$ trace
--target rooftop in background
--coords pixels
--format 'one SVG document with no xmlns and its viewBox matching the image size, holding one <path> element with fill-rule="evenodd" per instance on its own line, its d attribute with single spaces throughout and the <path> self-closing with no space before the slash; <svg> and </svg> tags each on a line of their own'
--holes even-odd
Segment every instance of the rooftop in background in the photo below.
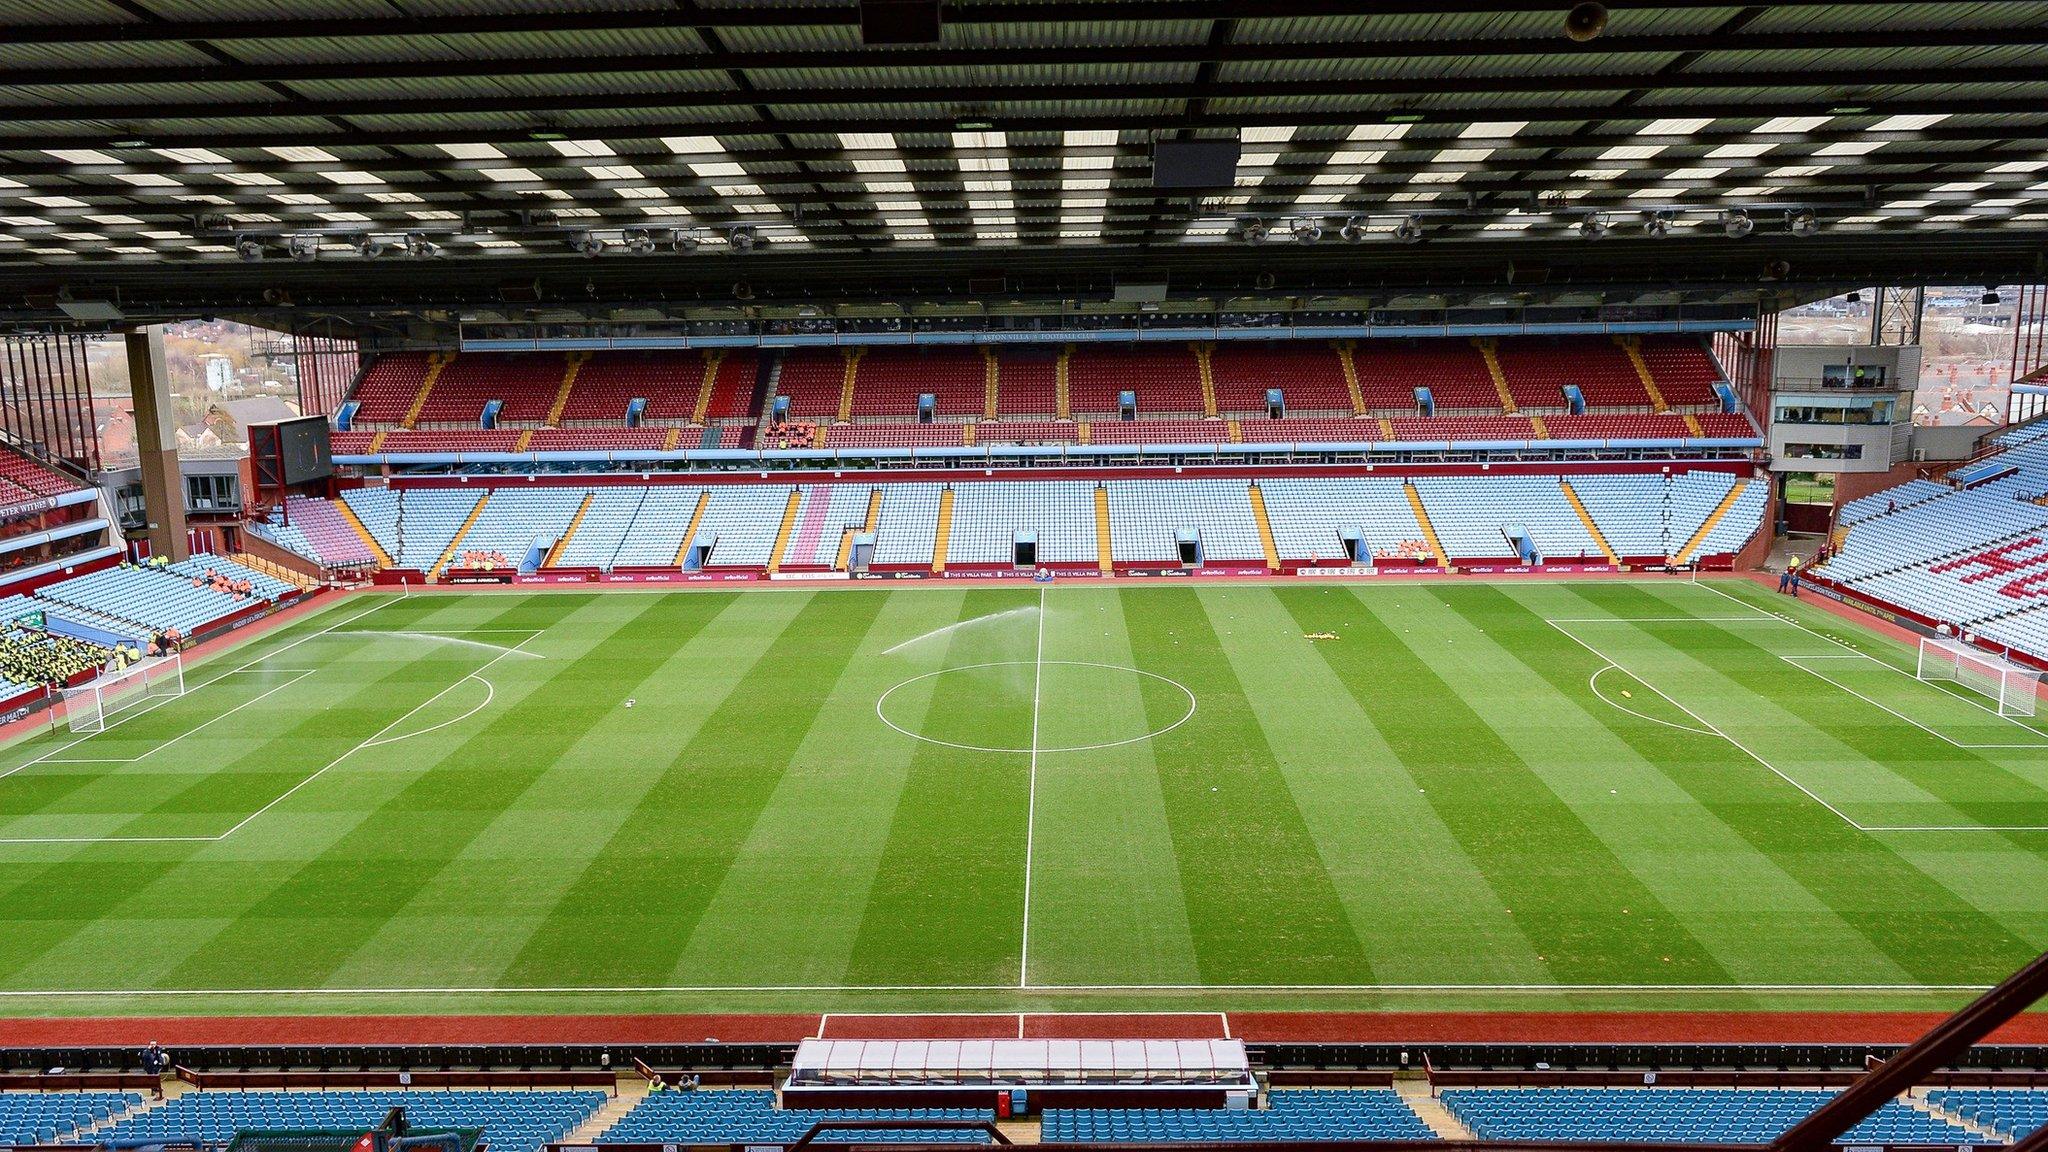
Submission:
<svg viewBox="0 0 2048 1152">
<path fill-rule="evenodd" d="M 581 8 L 540 0 L 441 4 L 410 18 L 292 0 L 251 19 L 207 19 L 194 7 L 149 19 L 112 0 L 52 6 L 9 2 L 0 139 L 0 289 L 26 289 L 53 316 L 52 274 L 80 305 L 104 302 L 128 316 L 305 303 L 411 305 L 494 300 L 508 278 L 553 277 L 551 300 L 731 299 L 738 278 L 756 294 L 1106 293 L 1113 273 L 1170 271 L 1176 291 L 1240 292 L 1271 272 L 1281 291 L 1557 283 L 1755 288 L 1761 279 L 1809 286 L 1916 278 L 1995 282 L 2030 271 L 2047 223 L 2048 9 L 2033 3 L 1898 6 L 1804 1 L 1738 8 L 1671 0 L 1617 6 L 1601 36 L 1568 40 L 1560 2 L 1452 2 L 951 0 L 936 44 L 864 46 L 854 2 Z M 1190 191 L 1155 186 L 1155 144 L 1227 140 L 1240 150 L 1234 185 Z"/>
</svg>

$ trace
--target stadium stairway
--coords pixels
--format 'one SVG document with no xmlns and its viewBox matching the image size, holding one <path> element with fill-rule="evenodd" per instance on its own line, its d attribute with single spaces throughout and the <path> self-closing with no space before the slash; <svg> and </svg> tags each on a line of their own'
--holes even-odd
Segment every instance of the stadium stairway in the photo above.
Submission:
<svg viewBox="0 0 2048 1152">
<path fill-rule="evenodd" d="M 377 562 L 380 568 L 390 568 L 394 566 L 393 558 L 388 554 L 368 528 L 343 499 L 332 500 L 332 506 L 360 538 Z"/>
<path fill-rule="evenodd" d="M 648 1095 L 649 1082 L 637 1076 L 619 1076 L 616 1090 L 600 1109 L 563 1137 L 562 1143 L 574 1145 L 593 1145 L 599 1136 L 621 1120 Z"/>
<path fill-rule="evenodd" d="M 1567 500 L 1583 523 L 1588 534 L 1598 546 L 1610 564 L 1620 564 L 1619 558 L 1568 480 L 1560 477 L 1559 481 L 1560 489 Z"/>
<path fill-rule="evenodd" d="M 1424 506 L 1419 492 L 1412 480 L 1404 480 L 1403 487 L 1416 521 L 1434 555 L 1436 563 L 1442 567 L 1449 567 L 1450 559 L 1437 535 L 1433 525 Z M 1704 540 L 1704 529 L 1700 537 Z"/>
<path fill-rule="evenodd" d="M 1698 530 L 1675 556 L 1675 562 L 1682 564 L 1688 562 L 1691 557 L 1704 543 L 1718 523 L 1736 503 L 1751 481 L 1747 478 L 1739 478 L 1707 517 Z"/>
<path fill-rule="evenodd" d="M 1254 481 L 1249 487 L 1249 498 L 1269 572 L 1278 572 L 1282 568 L 1275 537 L 1262 492 Z"/>
<path fill-rule="evenodd" d="M 432 581 L 437 580 L 457 554 L 463 538 L 476 523 L 490 499 L 491 493 L 487 488 L 469 512 L 467 517 L 451 539 L 447 547 L 427 574 L 427 580 Z"/>
<path fill-rule="evenodd" d="M 1106 574 L 1113 572 L 1113 557 L 1110 509 L 1107 489 L 1099 483 L 1094 491 L 1094 498 L 1099 570 Z"/>
<path fill-rule="evenodd" d="M 1614 340 L 1625 351 L 1651 402 L 1653 412 L 1661 414 L 1668 411 L 1670 406 L 1654 380 L 1651 370 L 1643 356 L 1639 340 L 1617 335 Z M 1700 431 L 1696 419 L 1687 421 L 1695 435 L 1699 435 Z"/>
<path fill-rule="evenodd" d="M 1513 396 L 1497 353 L 1497 344 L 1493 339 L 1481 337 L 1474 340 L 1481 353 L 1489 376 L 1497 392 L 1501 409 L 1505 414 L 1518 414 L 1518 407 Z"/>
<path fill-rule="evenodd" d="M 1941 1101 L 1920 1091 L 1907 1094 L 1900 1098 L 1906 1105 L 1918 1111 L 1956 1126 L 1991 1143 L 2005 1143 L 2006 1136 L 1953 1109 L 1943 1106 Z"/>
<path fill-rule="evenodd" d="M 560 557 L 567 548 L 593 503 L 596 493 L 593 491 L 586 494 L 566 528 L 548 552 L 542 566 L 551 568 L 557 565 Z"/>
<path fill-rule="evenodd" d="M 1401 1099 L 1431 1130 L 1439 1139 L 1461 1141 L 1476 1140 L 1476 1134 L 1436 1098 L 1426 1080 L 1397 1078 L 1393 1086 Z"/>
</svg>

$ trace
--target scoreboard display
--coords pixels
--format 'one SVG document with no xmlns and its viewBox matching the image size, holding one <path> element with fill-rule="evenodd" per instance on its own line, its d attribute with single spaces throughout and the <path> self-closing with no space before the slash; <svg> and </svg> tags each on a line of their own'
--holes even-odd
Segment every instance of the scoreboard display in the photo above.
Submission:
<svg viewBox="0 0 2048 1152">
<path fill-rule="evenodd" d="M 333 470 L 329 425 L 325 416 L 307 416 L 278 422 L 270 426 L 275 429 L 276 441 L 275 455 L 281 464 L 281 480 L 286 487 L 323 481 L 331 477 Z M 257 439 L 256 430 L 252 428 L 252 450 Z"/>
</svg>

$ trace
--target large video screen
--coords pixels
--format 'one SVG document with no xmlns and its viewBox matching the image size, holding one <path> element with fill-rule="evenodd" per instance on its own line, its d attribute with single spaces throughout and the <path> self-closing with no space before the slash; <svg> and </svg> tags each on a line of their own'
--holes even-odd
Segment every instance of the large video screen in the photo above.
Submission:
<svg viewBox="0 0 2048 1152">
<path fill-rule="evenodd" d="M 282 452 L 285 485 L 297 485 L 327 479 L 333 473 L 329 426 L 325 417 L 309 416 L 277 423 Z"/>
</svg>

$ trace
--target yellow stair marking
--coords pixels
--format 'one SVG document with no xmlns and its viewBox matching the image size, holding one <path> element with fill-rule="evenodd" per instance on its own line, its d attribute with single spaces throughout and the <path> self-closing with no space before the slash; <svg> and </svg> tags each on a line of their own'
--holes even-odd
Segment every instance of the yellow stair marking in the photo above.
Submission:
<svg viewBox="0 0 2048 1152">
<path fill-rule="evenodd" d="M 527 450 L 533 435 L 533 429 L 523 429 L 517 438 L 513 447 L 514 452 L 523 452 Z"/>
<path fill-rule="evenodd" d="M 1652 404 L 1653 412 L 1660 414 L 1669 411 L 1669 406 L 1654 380 L 1651 372 L 1641 353 L 1639 339 L 1626 336 L 1617 336 L 1613 339 L 1627 354 Z"/>
<path fill-rule="evenodd" d="M 543 567 L 554 567 L 594 501 L 594 491 L 587 494 L 561 536 L 547 554 L 543 562 Z"/>
<path fill-rule="evenodd" d="M 879 487 L 871 489 L 864 526 L 858 530 L 849 528 L 844 530 L 834 570 L 843 571 L 848 569 L 855 535 L 859 532 L 872 533 L 877 525 L 884 491 Z"/>
<path fill-rule="evenodd" d="M 1702 546 L 1709 533 L 1734 505 L 1751 481 L 1747 478 L 1739 478 L 1727 494 L 1712 511 L 1699 529 L 1674 558 L 1675 563 L 1686 563 L 1697 549 Z"/>
<path fill-rule="evenodd" d="M 388 434 L 388 430 L 380 430 L 374 434 L 369 447 L 369 452 L 374 455 L 382 450 L 386 438 Z"/>
<path fill-rule="evenodd" d="M 1508 414 L 1518 414 L 1518 409 L 1514 401 L 1497 356 L 1495 342 L 1489 338 L 1474 338 L 1473 342 L 1480 350 L 1489 374 L 1496 389 L 1503 411 Z"/>
<path fill-rule="evenodd" d="M 1389 418 L 1382 416 L 1377 418 L 1377 420 L 1383 442 L 1393 442 L 1396 437 Z"/>
<path fill-rule="evenodd" d="M 464 537 L 481 515 L 488 501 L 490 493 L 488 488 L 477 501 L 471 512 L 451 540 L 447 548 L 427 574 L 428 581 L 437 580 L 456 554 Z"/>
<path fill-rule="evenodd" d="M 343 518 L 371 552 L 382 568 L 390 568 L 395 566 L 393 559 L 385 551 L 371 533 L 344 500 L 337 499 L 331 502 Z"/>
<path fill-rule="evenodd" d="M 1254 481 L 1249 488 L 1250 504 L 1255 518 L 1269 571 L 1276 572 L 1281 571 L 1281 563 L 1274 534 L 1271 526 L 1262 491 Z"/>
<path fill-rule="evenodd" d="M 950 528 L 955 494 L 953 489 L 949 486 L 942 490 L 938 512 L 934 538 L 933 559 L 931 571 L 936 574 L 944 573 L 950 535 Z"/>
<path fill-rule="evenodd" d="M 1404 481 L 1404 489 L 1414 516 L 1439 566 L 1448 568 L 1449 564 L 1448 558 L 1428 516 L 1418 491 L 1412 481 Z"/>
<path fill-rule="evenodd" d="M 1336 343 L 1343 375 L 1354 414 L 1362 416 L 1367 412 L 1352 353 L 1354 342 L 1350 340 L 1344 340 Z"/>
<path fill-rule="evenodd" d="M 700 492 L 700 498 L 693 513 L 692 517 L 674 560 L 674 566 L 679 568 L 683 566 L 688 551 L 701 523 L 710 498 L 710 491 Z"/>
<path fill-rule="evenodd" d="M 992 346 L 983 345 L 982 349 L 985 365 L 984 401 L 983 419 L 994 420 L 998 417 L 999 365 Z"/>
<path fill-rule="evenodd" d="M 976 426 L 972 421 L 963 425 L 962 440 L 963 446 L 972 446 L 976 441 L 977 431 Z"/>
<path fill-rule="evenodd" d="M 1561 491 L 1580 519 L 1587 532 L 1594 540 L 1610 564 L 1620 565 L 1621 561 L 1609 544 L 1577 494 L 1567 480 L 1559 479 Z"/>
<path fill-rule="evenodd" d="M 678 450 L 683 429 L 679 427 L 670 427 L 664 439 L 663 450 L 667 452 L 672 452 Z"/>
<path fill-rule="evenodd" d="M 1071 412 L 1069 382 L 1070 360 L 1074 350 L 1073 345 L 1064 345 L 1056 361 L 1055 377 L 1056 394 L 1055 417 L 1062 420 L 1071 419 Z"/>
<path fill-rule="evenodd" d="M 587 349 L 568 352 L 564 375 L 557 394 L 543 423 L 548 428 L 558 428 L 580 369 L 592 354 Z"/>
<path fill-rule="evenodd" d="M 1213 345 L 1206 343 L 1194 343 L 1193 348 L 1196 358 L 1203 399 L 1203 414 L 1205 418 L 1214 418 L 1218 416 L 1212 361 Z"/>
<path fill-rule="evenodd" d="M 1244 441 L 1240 421 L 1234 418 L 1228 421 L 1228 427 L 1229 441 L 1233 443 L 1240 443 Z"/>
<path fill-rule="evenodd" d="M 1099 568 L 1105 575 L 1113 572 L 1113 556 L 1109 504 L 1106 487 L 1099 484 L 1094 492 L 1094 498 Z"/>
<path fill-rule="evenodd" d="M 706 422 L 708 407 L 712 397 L 716 381 L 726 350 L 721 348 L 708 351 L 705 355 L 705 364 L 699 391 L 693 410 L 691 422 L 700 425 Z"/>
<path fill-rule="evenodd" d="M 1081 444 L 1087 444 L 1091 442 L 1091 425 L 1086 422 L 1081 422 L 1076 425 L 1077 441 Z"/>
<path fill-rule="evenodd" d="M 1704 437 L 1704 430 L 1695 415 L 1691 413 L 1683 413 L 1682 417 L 1689 431 L 1696 437 Z"/>
<path fill-rule="evenodd" d="M 430 354 L 428 368 L 423 377 L 420 388 L 407 412 L 401 421 L 401 426 L 408 429 L 414 428 L 420 415 L 439 376 L 446 365 L 454 360 L 456 353 L 443 354 L 438 352 Z"/>
<path fill-rule="evenodd" d="M 1549 438 L 1547 427 L 1540 415 L 1531 414 L 1529 418 L 1531 422 L 1536 438 Z"/>
<path fill-rule="evenodd" d="M 766 570 L 771 574 L 779 571 L 786 551 L 790 545 L 798 514 L 805 495 L 803 488 L 793 488 L 786 504 L 785 510 Z"/>
<path fill-rule="evenodd" d="M 845 360 L 841 393 L 837 417 L 838 422 L 844 423 L 850 422 L 855 386 L 859 363 L 866 351 L 866 346 L 856 346 L 844 354 Z"/>
</svg>

